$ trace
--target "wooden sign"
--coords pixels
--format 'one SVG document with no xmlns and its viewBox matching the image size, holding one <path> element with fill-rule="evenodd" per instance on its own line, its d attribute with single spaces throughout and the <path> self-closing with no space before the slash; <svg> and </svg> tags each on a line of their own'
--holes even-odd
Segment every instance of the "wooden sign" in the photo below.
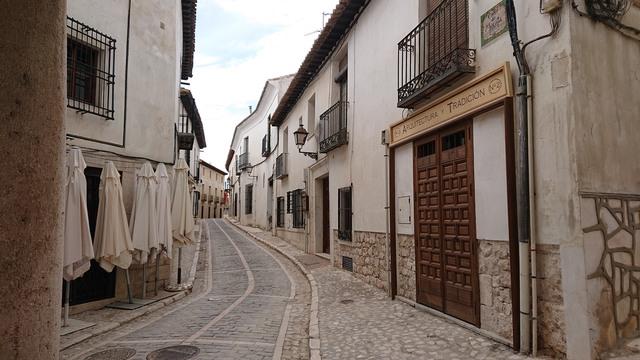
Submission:
<svg viewBox="0 0 640 360">
<path fill-rule="evenodd" d="M 394 146 L 424 133 L 428 131 L 469 115 L 474 112 L 493 105 L 513 95 L 511 75 L 509 63 L 505 63 L 502 67 L 465 85 L 453 91 L 414 114 L 409 118 L 391 126 L 391 138 L 390 145 Z"/>
</svg>

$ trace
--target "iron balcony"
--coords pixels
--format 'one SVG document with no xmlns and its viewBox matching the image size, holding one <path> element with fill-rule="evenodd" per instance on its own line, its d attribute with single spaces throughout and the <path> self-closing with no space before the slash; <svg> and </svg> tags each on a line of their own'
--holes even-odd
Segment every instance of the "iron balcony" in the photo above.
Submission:
<svg viewBox="0 0 640 360">
<path fill-rule="evenodd" d="M 321 153 L 326 153 L 348 143 L 347 120 L 347 107 L 348 103 L 344 101 L 338 101 L 320 116 L 319 129 L 319 134 L 320 138 L 319 149 Z"/>
<path fill-rule="evenodd" d="M 238 156 L 238 162 L 237 167 L 239 171 L 241 171 L 251 166 L 251 165 L 249 162 L 249 156 L 248 152 L 246 152 Z"/>
<path fill-rule="evenodd" d="M 276 164 L 275 175 L 276 179 L 280 179 L 286 177 L 288 174 L 287 163 L 287 154 L 285 153 L 281 153 L 276 159 Z"/>
<path fill-rule="evenodd" d="M 461 76 L 475 73 L 475 64 L 476 50 L 468 48 L 469 38 L 468 0 L 444 0 L 415 28 L 398 43 L 398 107 L 405 108 L 411 108 L 414 104 L 447 85 Z"/>
</svg>

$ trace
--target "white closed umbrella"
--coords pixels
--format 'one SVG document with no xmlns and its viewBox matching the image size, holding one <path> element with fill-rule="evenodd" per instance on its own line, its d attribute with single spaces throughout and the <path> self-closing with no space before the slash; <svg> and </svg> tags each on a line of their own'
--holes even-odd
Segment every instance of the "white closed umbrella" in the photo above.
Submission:
<svg viewBox="0 0 640 360">
<path fill-rule="evenodd" d="M 170 180 L 165 165 L 160 163 L 156 170 L 156 176 L 158 180 L 158 186 L 156 200 L 157 234 L 158 242 L 162 249 L 166 250 L 166 255 L 171 259 L 173 238 L 172 235 L 171 198 L 171 191 Z"/>
<path fill-rule="evenodd" d="M 158 293 L 158 283 L 159 269 L 161 254 L 164 252 L 169 259 L 172 257 L 172 245 L 173 241 L 172 232 L 171 203 L 171 192 L 170 179 L 164 164 L 160 163 L 157 167 L 155 174 L 158 181 L 158 187 L 156 197 L 156 206 L 157 232 L 159 249 L 156 261 L 156 268 L 154 289 L 156 296 Z"/>
<path fill-rule="evenodd" d="M 182 245 L 187 245 L 192 243 L 194 226 L 194 221 L 191 210 L 192 203 L 189 190 L 188 175 L 189 168 L 185 160 L 180 158 L 174 167 L 175 173 L 175 185 L 174 194 L 172 202 L 172 230 L 173 238 Z"/>
<path fill-rule="evenodd" d="M 93 248 L 90 231 L 86 197 L 87 197 L 86 180 L 84 173 L 86 166 L 81 150 L 73 147 L 69 152 L 67 160 L 67 172 L 65 214 L 63 267 L 63 277 L 66 282 L 66 290 L 64 314 L 64 326 L 67 326 L 69 308 L 70 286 L 71 281 L 80 277 L 89 270 L 91 265 L 90 261 L 94 256 Z"/>
<path fill-rule="evenodd" d="M 154 256 L 159 247 L 157 233 L 158 229 L 157 225 L 156 208 L 157 184 L 156 176 L 150 163 L 147 161 L 137 175 L 135 198 L 131 215 L 130 222 L 131 237 L 134 249 L 134 257 L 135 261 L 141 264 L 147 263 L 148 259 Z"/>
<path fill-rule="evenodd" d="M 87 195 L 86 180 L 84 173 L 86 165 L 80 149 L 75 148 L 70 150 L 67 161 L 67 165 L 68 173 L 66 185 L 65 220 L 64 235 L 64 268 L 63 276 L 66 281 L 71 281 L 81 276 L 90 269 L 90 261 L 94 256 L 93 248 L 90 231 L 86 199 Z"/>
<path fill-rule="evenodd" d="M 180 158 L 174 168 L 175 185 L 173 190 L 172 209 L 172 233 L 173 237 L 179 244 L 178 255 L 177 283 L 181 285 L 181 263 L 182 247 L 192 243 L 194 226 L 194 220 L 191 211 L 191 197 L 189 192 L 188 173 L 189 168 L 185 160 Z"/>
<path fill-rule="evenodd" d="M 119 267 L 123 269 L 128 269 L 132 261 L 132 253 L 134 249 L 132 242 L 123 201 L 120 176 L 114 165 L 111 161 L 107 161 L 101 175 L 101 180 L 99 190 L 99 205 L 97 218 L 94 249 L 96 258 L 99 262 L 101 267 L 108 272 L 112 271 L 115 266 Z"/>
</svg>

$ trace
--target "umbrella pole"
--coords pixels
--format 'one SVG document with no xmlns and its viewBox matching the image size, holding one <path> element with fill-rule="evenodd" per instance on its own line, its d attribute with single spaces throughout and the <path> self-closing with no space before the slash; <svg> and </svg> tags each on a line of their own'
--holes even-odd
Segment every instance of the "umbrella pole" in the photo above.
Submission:
<svg viewBox="0 0 640 360">
<path fill-rule="evenodd" d="M 131 287 L 129 274 L 129 270 L 127 269 L 126 268 L 125 273 L 126 280 L 128 299 L 129 303 L 132 304 L 133 302 L 131 291 Z"/>
<path fill-rule="evenodd" d="M 142 296 L 143 299 L 147 298 L 146 297 L 146 274 L 147 264 L 146 261 L 143 265 L 143 271 L 142 275 L 143 279 Z"/>
<path fill-rule="evenodd" d="M 63 323 L 63 327 L 67 327 L 68 325 L 69 310 L 70 304 L 70 281 L 65 281 L 65 301 L 64 312 Z"/>
<path fill-rule="evenodd" d="M 182 283 L 181 278 L 181 265 L 182 251 L 182 247 L 179 247 L 178 256 L 178 263 L 177 278 L 177 282 L 179 286 Z"/>
</svg>

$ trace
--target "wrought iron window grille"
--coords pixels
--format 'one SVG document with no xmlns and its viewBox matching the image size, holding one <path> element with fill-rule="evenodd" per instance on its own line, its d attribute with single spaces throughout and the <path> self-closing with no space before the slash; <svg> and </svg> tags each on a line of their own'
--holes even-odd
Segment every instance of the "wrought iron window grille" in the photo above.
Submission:
<svg viewBox="0 0 640 360">
<path fill-rule="evenodd" d="M 277 200 L 277 219 L 276 227 L 281 227 L 281 228 L 285 226 L 285 201 L 284 197 L 278 197 Z"/>
<path fill-rule="evenodd" d="M 475 72 L 475 63 L 476 53 L 475 49 L 469 49 L 469 27 L 468 0 L 444 0 L 415 28 L 398 43 L 398 107 L 410 108 L 424 96 L 428 95 L 461 76 Z"/>
<path fill-rule="evenodd" d="M 320 140 L 319 147 L 321 153 L 327 153 L 332 150 L 348 143 L 347 116 L 348 102 L 344 101 L 338 101 L 320 116 L 319 129 Z"/>
<path fill-rule="evenodd" d="M 245 214 L 252 214 L 253 194 L 253 185 L 246 185 L 245 192 Z"/>
<path fill-rule="evenodd" d="M 352 241 L 352 187 L 351 186 L 347 187 L 338 189 L 338 236 L 339 240 L 348 241 Z"/>
<path fill-rule="evenodd" d="M 67 17 L 66 25 L 67 41 L 67 107 L 74 109 L 83 114 L 88 113 L 103 117 L 110 120 L 114 120 L 114 108 L 115 60 L 116 40 L 73 18 Z"/>
<path fill-rule="evenodd" d="M 302 189 L 296 189 L 298 190 L 291 191 L 287 193 L 287 212 L 292 214 L 293 221 L 292 228 L 304 228 L 305 226 L 304 216 L 305 206 L 305 198 L 304 193 Z"/>
<path fill-rule="evenodd" d="M 263 137 L 262 142 L 262 155 L 263 157 L 267 157 L 270 155 L 271 149 L 270 143 L 270 139 L 268 134 L 267 134 Z"/>
</svg>

